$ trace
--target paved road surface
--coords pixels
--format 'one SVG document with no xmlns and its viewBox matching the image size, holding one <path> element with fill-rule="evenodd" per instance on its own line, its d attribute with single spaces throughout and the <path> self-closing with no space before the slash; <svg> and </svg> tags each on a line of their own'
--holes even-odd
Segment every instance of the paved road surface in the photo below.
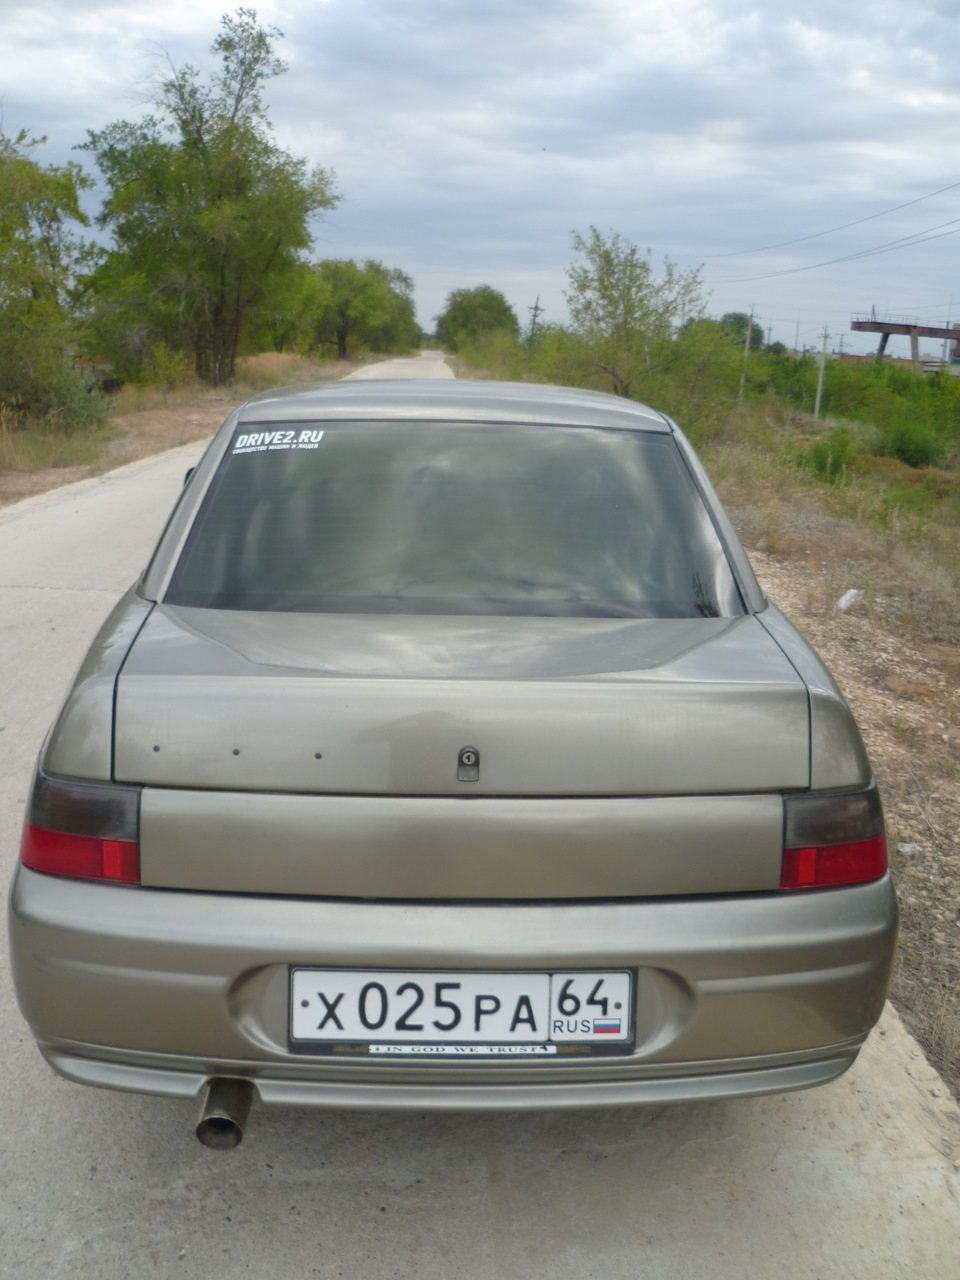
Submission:
<svg viewBox="0 0 960 1280">
<path fill-rule="evenodd" d="M 346 380 L 376 380 L 395 379 L 406 380 L 427 378 L 432 379 L 451 379 L 455 376 L 440 351 L 423 351 L 416 357 L 405 359 L 397 359 L 369 365 L 348 376 Z"/>
<path fill-rule="evenodd" d="M 960 1112 L 895 1017 L 889 1012 L 851 1073 L 825 1089 L 776 1098 L 637 1110 L 500 1116 L 333 1113 L 254 1110 L 246 1140 L 236 1152 L 211 1153 L 192 1138 L 192 1105 L 89 1090 L 62 1082 L 43 1065 L 15 1008 L 7 972 L 0 976 L 0 1034 L 5 1069 L 0 1101 L 0 1276 L 30 1278 L 274 1280 L 315 1277 L 367 1280 L 520 1280 L 525 1277 L 684 1280 L 833 1280 L 958 1280 L 960 1263 Z M 31 761 L 73 668 L 110 605 L 141 569 L 197 447 L 192 445 L 0 511 L 0 864 L 12 870 Z M 432 354 L 402 369 L 441 371 L 442 361 Z"/>
</svg>

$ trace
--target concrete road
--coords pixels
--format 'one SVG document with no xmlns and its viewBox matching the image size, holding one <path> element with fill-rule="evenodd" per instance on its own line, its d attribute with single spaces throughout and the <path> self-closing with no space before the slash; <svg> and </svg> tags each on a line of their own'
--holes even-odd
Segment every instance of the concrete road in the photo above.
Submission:
<svg viewBox="0 0 960 1280">
<path fill-rule="evenodd" d="M 366 366 L 349 376 L 344 380 L 370 380 L 453 379 L 454 374 L 440 351 L 423 351 L 416 357 L 390 360 Z"/>
<path fill-rule="evenodd" d="M 8 976 L 5 938 L 0 953 L 0 1031 L 4 1068 L 0 1102 L 0 1277 L 121 1279 L 158 1277 L 395 1280 L 518 1280 L 523 1277 L 692 1280 L 833 1280 L 958 1280 L 960 1264 L 960 1111 L 890 1011 L 847 1077 L 823 1089 L 775 1098 L 663 1108 L 527 1115 L 412 1115 L 254 1110 L 247 1138 L 236 1152 L 212 1153 L 193 1139 L 193 1105 L 90 1090 L 60 1081 L 44 1066 L 16 1009 Z M 193 445 L 0 511 L 0 865 L 12 871 L 32 759 L 74 667 L 109 606 L 141 569 L 198 446 Z"/>
</svg>

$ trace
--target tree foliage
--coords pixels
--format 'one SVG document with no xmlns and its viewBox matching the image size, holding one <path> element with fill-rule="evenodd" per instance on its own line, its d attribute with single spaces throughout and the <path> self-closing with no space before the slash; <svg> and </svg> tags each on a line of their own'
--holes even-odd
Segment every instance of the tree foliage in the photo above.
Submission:
<svg viewBox="0 0 960 1280">
<path fill-rule="evenodd" d="M 602 376 L 608 388 L 619 396 L 630 397 L 675 355 L 673 340 L 676 331 L 686 320 L 700 315 L 703 310 L 699 272 L 681 272 L 667 260 L 660 275 L 655 273 L 650 256 L 616 233 L 606 238 L 594 226 L 587 237 L 573 233 L 573 249 L 585 259 L 569 268 L 567 298 L 572 330 L 581 342 L 584 360 Z"/>
<path fill-rule="evenodd" d="M 743 348 L 747 342 L 747 336 L 749 330 L 749 349 L 752 353 L 762 349 L 764 345 L 762 328 L 757 320 L 747 313 L 743 312 L 728 312 L 721 316 L 720 323 L 735 341 Z"/>
<path fill-rule="evenodd" d="M 517 338 L 520 332 L 519 324 L 515 313 L 503 294 L 488 285 L 482 285 L 469 289 L 463 288 L 454 290 L 448 295 L 443 312 L 437 317 L 436 332 L 437 339 L 443 346 L 455 351 L 464 343 L 475 343 L 482 338 L 499 330 Z"/>
<path fill-rule="evenodd" d="M 97 332 L 121 371 L 140 366 L 158 342 L 190 352 L 197 374 L 215 386 L 231 380 L 244 326 L 264 304 L 311 243 L 309 220 L 313 214 L 336 204 L 332 174 L 320 168 L 309 172 L 305 161 L 279 148 L 272 138 L 262 99 L 263 84 L 286 69 L 272 51 L 279 30 L 257 26 L 255 10 L 240 8 L 234 16 L 225 15 L 211 51 L 220 57 L 220 69 L 205 82 L 196 67 L 175 68 L 159 87 L 155 113 L 136 123 L 119 121 L 98 132 L 90 131 L 84 148 L 93 154 L 109 191 L 97 223 L 113 233 L 113 246 L 104 256 L 91 282 L 97 299 Z"/>
<path fill-rule="evenodd" d="M 414 347 L 419 338 L 413 303 L 413 280 L 400 270 L 388 268 L 376 261 L 368 261 L 361 266 L 353 260 L 328 259 L 317 263 L 313 269 L 319 287 L 317 291 L 318 304 L 312 317 L 313 343 L 318 346 L 335 345 L 338 359 L 346 359 L 360 347 L 384 352 L 400 352 Z"/>
<path fill-rule="evenodd" d="M 32 154 L 46 139 L 31 139 L 25 131 L 10 139 L 0 133 L 0 404 L 12 413 L 71 427 L 101 420 L 103 413 L 102 401 L 78 366 L 80 339 L 74 292 L 75 275 L 84 253 L 73 226 L 87 223 L 79 204 L 79 193 L 90 184 L 77 165 L 41 167 Z"/>
</svg>

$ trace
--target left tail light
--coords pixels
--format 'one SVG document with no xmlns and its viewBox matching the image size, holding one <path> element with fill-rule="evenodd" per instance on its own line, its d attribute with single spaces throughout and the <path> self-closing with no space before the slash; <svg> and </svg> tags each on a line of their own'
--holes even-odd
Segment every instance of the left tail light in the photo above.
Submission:
<svg viewBox="0 0 960 1280">
<path fill-rule="evenodd" d="M 139 832 L 140 788 L 112 784 L 87 782 L 50 776 L 37 768 L 23 829 L 20 854 L 21 863 L 32 870 L 62 876 L 132 884 L 140 883 Z"/>
</svg>

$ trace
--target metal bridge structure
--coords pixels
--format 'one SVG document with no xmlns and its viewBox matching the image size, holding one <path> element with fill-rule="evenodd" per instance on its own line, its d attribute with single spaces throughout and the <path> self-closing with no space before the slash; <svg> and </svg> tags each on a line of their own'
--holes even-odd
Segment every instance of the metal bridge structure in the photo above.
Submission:
<svg viewBox="0 0 960 1280">
<path fill-rule="evenodd" d="M 911 356 L 915 371 L 919 373 L 923 372 L 919 354 L 919 337 L 937 338 L 951 342 L 950 359 L 960 358 L 960 325 L 945 326 L 925 325 L 909 319 L 886 317 L 877 317 L 873 312 L 869 317 L 851 320 L 852 331 L 880 334 L 876 360 L 882 360 L 890 335 L 910 336 Z"/>
</svg>

